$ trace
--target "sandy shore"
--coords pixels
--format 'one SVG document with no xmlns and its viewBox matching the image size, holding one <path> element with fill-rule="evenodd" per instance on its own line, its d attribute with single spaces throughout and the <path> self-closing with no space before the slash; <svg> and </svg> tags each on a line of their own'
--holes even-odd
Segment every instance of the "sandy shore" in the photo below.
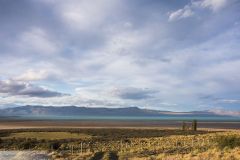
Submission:
<svg viewBox="0 0 240 160">
<path fill-rule="evenodd" d="M 0 129 L 12 129 L 33 128 L 126 128 L 130 127 L 143 128 L 181 128 L 182 122 L 178 121 L 120 121 L 96 120 L 10 120 L 6 121 L 2 120 L 0 122 Z M 217 129 L 240 129 L 240 122 L 198 122 L 198 128 Z M 191 125 L 190 122 L 189 125 Z"/>
</svg>

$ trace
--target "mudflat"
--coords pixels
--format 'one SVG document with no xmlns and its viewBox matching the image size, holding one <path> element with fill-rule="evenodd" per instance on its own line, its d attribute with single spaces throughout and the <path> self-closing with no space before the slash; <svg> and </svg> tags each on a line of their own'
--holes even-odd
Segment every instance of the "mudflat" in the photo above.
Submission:
<svg viewBox="0 0 240 160">
<path fill-rule="evenodd" d="M 9 120 L 0 120 L 0 129 L 12 129 L 33 128 L 126 128 L 131 127 L 142 128 L 149 128 L 147 127 L 154 128 L 181 128 L 182 122 L 183 121 L 164 121 L 150 120 L 152 121 L 137 120 L 133 121 L 129 120 L 121 121 L 123 120 L 13 120 L 7 119 Z M 217 129 L 240 129 L 240 122 L 209 122 L 203 121 L 205 122 L 198 122 L 198 128 Z M 192 125 L 190 123 L 190 121 L 188 125 Z"/>
</svg>

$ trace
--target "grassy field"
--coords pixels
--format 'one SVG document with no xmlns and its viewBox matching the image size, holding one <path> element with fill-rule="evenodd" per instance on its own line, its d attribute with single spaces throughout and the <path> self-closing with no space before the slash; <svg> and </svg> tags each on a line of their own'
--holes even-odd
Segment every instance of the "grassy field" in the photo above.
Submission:
<svg viewBox="0 0 240 160">
<path fill-rule="evenodd" d="M 14 139 L 21 138 L 26 138 L 42 140 L 54 140 L 67 139 L 71 138 L 72 139 L 90 139 L 91 137 L 91 136 L 86 134 L 80 133 L 61 132 L 22 132 L 18 133 L 12 133 L 8 136 L 4 138 L 16 138 Z"/>
<path fill-rule="evenodd" d="M 61 160 L 65 158 L 74 159 L 86 159 L 91 160 L 106 159 L 113 160 L 117 159 L 124 160 L 128 159 L 139 160 L 181 160 L 190 159 L 203 160 L 212 159 L 216 160 L 220 159 L 231 160 L 240 160 L 240 132 L 236 130 L 232 131 L 183 131 L 179 129 L 163 129 L 165 130 L 157 129 L 105 129 L 39 129 L 17 130 L 8 130 L 0 131 L 0 150 L 44 150 L 48 152 L 50 157 Z"/>
</svg>

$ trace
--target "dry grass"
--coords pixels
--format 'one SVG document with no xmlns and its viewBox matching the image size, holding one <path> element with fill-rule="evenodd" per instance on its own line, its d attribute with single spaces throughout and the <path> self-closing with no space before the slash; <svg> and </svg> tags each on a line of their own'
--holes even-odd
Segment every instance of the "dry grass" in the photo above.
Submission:
<svg viewBox="0 0 240 160">
<path fill-rule="evenodd" d="M 97 157 L 102 157 L 105 159 L 116 159 L 123 160 L 127 159 L 132 160 L 213 160 L 240 160 L 240 131 L 222 131 L 224 130 L 213 132 L 214 131 L 205 132 L 201 131 L 195 132 L 184 132 L 180 130 L 151 130 L 111 129 L 91 129 L 93 130 L 65 131 L 28 131 L 14 132 L 7 135 L 8 143 L 5 142 L 6 139 L 2 139 L 3 146 L 5 147 L 9 144 L 15 143 L 18 138 L 32 138 L 49 140 L 54 138 L 60 147 L 51 151 L 55 152 L 55 157 L 63 158 L 82 159 L 97 159 Z M 43 149 L 45 145 L 52 141 L 40 142 L 31 141 L 30 144 L 34 143 L 34 149 Z M 64 156 L 60 155 L 63 151 L 66 155 Z M 14 136 L 15 140 L 10 141 Z M 62 139 L 72 139 L 67 141 Z"/>
<path fill-rule="evenodd" d="M 212 133 L 201 135 L 191 135 L 181 136 L 181 135 L 165 137 L 157 138 L 150 138 L 140 140 L 134 139 L 131 141 L 143 141 L 142 145 L 134 146 L 127 152 L 119 153 L 121 160 L 126 159 L 126 156 L 130 160 L 214 160 L 240 160 L 240 135 L 239 131 L 229 131 L 225 132 Z"/>
<path fill-rule="evenodd" d="M 238 147 L 239 148 L 230 149 L 226 149 L 222 150 L 218 149 L 210 149 L 204 152 L 194 152 L 187 154 L 176 154 L 172 155 L 166 154 L 160 154 L 156 156 L 146 157 L 133 157 L 128 159 L 131 160 L 239 160 L 240 158 L 240 148 Z"/>
<path fill-rule="evenodd" d="M 92 136 L 85 134 L 81 133 L 77 134 L 79 133 L 62 132 L 22 132 L 18 133 L 13 133 L 6 137 L 4 138 L 31 138 L 40 139 L 51 140 L 68 139 L 90 139 L 91 137 Z"/>
</svg>

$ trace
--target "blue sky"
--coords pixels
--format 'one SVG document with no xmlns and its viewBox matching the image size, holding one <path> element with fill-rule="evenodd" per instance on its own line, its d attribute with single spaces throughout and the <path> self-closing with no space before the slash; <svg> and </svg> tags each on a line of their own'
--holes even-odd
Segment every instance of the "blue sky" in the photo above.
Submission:
<svg viewBox="0 0 240 160">
<path fill-rule="evenodd" d="M 178 111 L 211 110 L 222 112 L 231 111 L 239 111 L 240 99 L 240 11 L 240 0 L 234 0 L 134 0 L 67 0 L 27 0 L 17 1 L 0 0 L 0 9 L 0 106 L 22 105 L 26 104 L 39 105 L 72 105 L 94 107 L 122 107 L 137 106 L 143 108 Z"/>
</svg>

